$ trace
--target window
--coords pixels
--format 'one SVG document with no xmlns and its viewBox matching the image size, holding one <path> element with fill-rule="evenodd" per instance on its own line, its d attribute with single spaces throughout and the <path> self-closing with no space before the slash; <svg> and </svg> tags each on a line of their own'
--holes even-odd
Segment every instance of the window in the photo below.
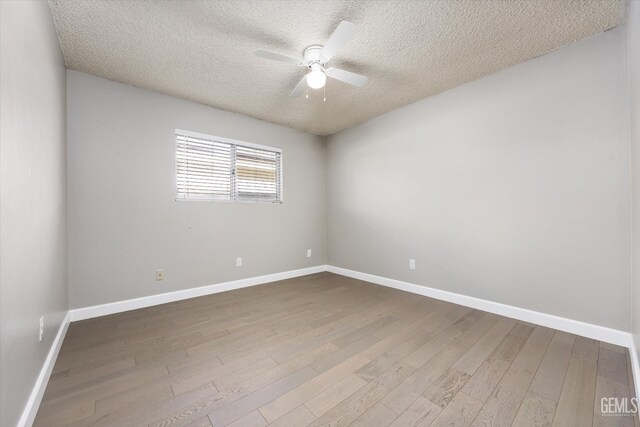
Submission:
<svg viewBox="0 0 640 427">
<path fill-rule="evenodd" d="M 176 129 L 176 166 L 177 200 L 210 200 L 263 202 L 278 203 L 282 202 L 282 149 L 248 143 Z"/>
</svg>

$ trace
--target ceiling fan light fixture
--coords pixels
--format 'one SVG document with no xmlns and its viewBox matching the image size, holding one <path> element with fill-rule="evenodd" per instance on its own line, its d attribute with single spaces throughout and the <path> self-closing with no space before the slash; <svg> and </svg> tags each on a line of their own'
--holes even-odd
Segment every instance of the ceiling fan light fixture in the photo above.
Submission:
<svg viewBox="0 0 640 427">
<path fill-rule="evenodd" d="M 326 80 L 326 75 L 319 64 L 313 64 L 311 68 L 311 72 L 307 74 L 307 83 L 310 89 L 319 89 L 325 86 Z"/>
</svg>

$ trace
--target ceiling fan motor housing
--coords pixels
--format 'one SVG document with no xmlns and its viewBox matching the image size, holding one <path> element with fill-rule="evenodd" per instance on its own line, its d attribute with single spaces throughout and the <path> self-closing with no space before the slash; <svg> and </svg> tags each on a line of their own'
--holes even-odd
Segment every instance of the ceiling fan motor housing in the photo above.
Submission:
<svg viewBox="0 0 640 427">
<path fill-rule="evenodd" d="M 313 45 L 306 48 L 304 52 L 304 62 L 309 69 L 314 64 L 319 64 L 324 68 L 325 61 L 322 55 L 323 46 L 319 45 Z"/>
</svg>

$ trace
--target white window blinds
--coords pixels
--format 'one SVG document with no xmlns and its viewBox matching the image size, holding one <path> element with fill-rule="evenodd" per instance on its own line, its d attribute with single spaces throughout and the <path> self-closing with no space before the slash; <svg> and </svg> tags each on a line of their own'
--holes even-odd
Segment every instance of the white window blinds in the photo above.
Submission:
<svg viewBox="0 0 640 427">
<path fill-rule="evenodd" d="M 235 156 L 235 177 L 237 194 L 237 198 L 241 200 L 254 199 L 275 202 L 281 200 L 280 195 L 280 179 L 281 175 L 280 170 L 280 153 L 263 149 L 245 147 L 237 145 Z"/>
<path fill-rule="evenodd" d="M 176 130 L 176 168 L 177 200 L 222 200 L 268 202 L 276 203 L 282 201 L 282 153 L 280 149 L 184 131 Z"/>
</svg>

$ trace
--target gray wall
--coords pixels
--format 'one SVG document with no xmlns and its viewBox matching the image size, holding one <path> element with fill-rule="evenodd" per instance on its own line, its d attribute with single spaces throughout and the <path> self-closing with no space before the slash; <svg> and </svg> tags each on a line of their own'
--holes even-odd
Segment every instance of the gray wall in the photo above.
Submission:
<svg viewBox="0 0 640 427">
<path fill-rule="evenodd" d="M 616 29 L 384 115 L 330 137 L 327 148 L 327 211 L 329 264 L 623 330 L 629 330 L 630 228 L 628 122 L 625 29 Z M 417 270 L 410 271 L 407 259 L 416 258 Z"/>
<path fill-rule="evenodd" d="M 640 1 L 631 1 L 629 7 L 627 29 L 628 70 L 630 95 L 630 104 L 632 169 L 632 237 L 633 241 L 632 260 L 633 277 L 632 284 L 632 327 L 638 352 L 640 355 Z"/>
<path fill-rule="evenodd" d="M 69 240 L 69 267 L 70 303 L 73 308 L 88 306 L 318 265 L 326 263 L 324 142 L 318 137 L 247 117 L 102 79 L 70 70 L 67 75 L 68 94 Z M 284 204 L 272 204 L 175 201 L 175 128 L 183 129 L 283 148 Z M 165 269 L 165 281 L 155 282 L 155 270 Z M 235 267 L 236 256 L 243 256 L 244 267 Z M 314 252 L 312 258 L 305 258 L 308 247 Z"/>
<path fill-rule="evenodd" d="M 0 172 L 0 379 L 0 426 L 16 425 L 68 307 L 67 284 L 66 146 L 65 68 L 47 2 L 2 1 L 0 5 Z M 45 319 L 44 341 L 38 342 L 39 319 L 42 314 Z"/>
</svg>

